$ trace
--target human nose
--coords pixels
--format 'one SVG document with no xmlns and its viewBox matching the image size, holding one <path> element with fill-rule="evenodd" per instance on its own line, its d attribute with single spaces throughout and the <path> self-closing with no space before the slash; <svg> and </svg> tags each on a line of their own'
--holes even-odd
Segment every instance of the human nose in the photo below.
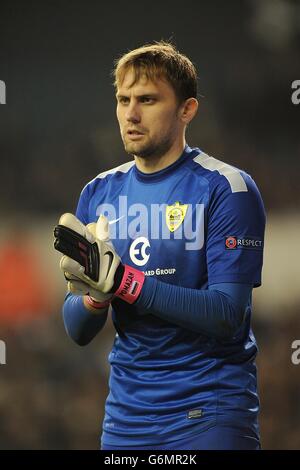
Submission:
<svg viewBox="0 0 300 470">
<path fill-rule="evenodd" d="M 133 102 L 131 102 L 128 106 L 126 110 L 125 117 L 128 122 L 133 122 L 135 123 L 140 122 L 140 115 L 137 104 Z"/>
</svg>

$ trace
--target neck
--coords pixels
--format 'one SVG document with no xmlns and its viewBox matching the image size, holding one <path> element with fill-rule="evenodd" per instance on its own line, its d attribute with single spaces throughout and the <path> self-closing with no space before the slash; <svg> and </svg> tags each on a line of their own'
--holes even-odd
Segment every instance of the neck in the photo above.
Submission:
<svg viewBox="0 0 300 470">
<path fill-rule="evenodd" d="M 180 142 L 176 142 L 167 152 L 162 155 L 155 156 L 150 156 L 146 158 L 140 157 L 134 155 L 135 162 L 138 169 L 139 170 L 144 173 L 153 173 L 161 170 L 169 166 L 177 160 L 182 154 L 186 144 L 184 137 Z"/>
</svg>

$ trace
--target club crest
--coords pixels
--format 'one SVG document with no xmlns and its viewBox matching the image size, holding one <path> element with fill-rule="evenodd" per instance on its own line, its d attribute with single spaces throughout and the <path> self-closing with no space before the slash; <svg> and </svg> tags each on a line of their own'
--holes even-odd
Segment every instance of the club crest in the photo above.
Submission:
<svg viewBox="0 0 300 470">
<path fill-rule="evenodd" d="M 168 205 L 166 208 L 166 222 L 167 226 L 170 231 L 170 232 L 174 232 L 182 223 L 185 217 L 187 211 L 188 205 L 189 204 L 181 204 L 177 201 L 172 205 Z"/>
</svg>

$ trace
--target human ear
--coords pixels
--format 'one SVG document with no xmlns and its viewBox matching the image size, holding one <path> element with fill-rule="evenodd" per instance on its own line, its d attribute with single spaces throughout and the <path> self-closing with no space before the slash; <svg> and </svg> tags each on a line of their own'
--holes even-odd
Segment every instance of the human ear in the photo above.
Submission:
<svg viewBox="0 0 300 470">
<path fill-rule="evenodd" d="M 193 119 L 198 109 L 199 104 L 197 100 L 197 99 L 191 97 L 187 99 L 184 103 L 182 107 L 181 114 L 181 118 L 184 123 L 187 124 Z"/>
</svg>

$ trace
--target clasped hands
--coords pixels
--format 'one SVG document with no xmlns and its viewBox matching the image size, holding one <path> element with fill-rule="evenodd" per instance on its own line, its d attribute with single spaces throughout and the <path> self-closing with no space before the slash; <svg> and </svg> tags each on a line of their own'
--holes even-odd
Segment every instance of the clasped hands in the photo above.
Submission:
<svg viewBox="0 0 300 470">
<path fill-rule="evenodd" d="M 145 277 L 144 273 L 128 265 L 122 263 L 112 244 L 109 239 L 109 223 L 107 218 L 101 214 L 98 220 L 85 226 L 77 217 L 70 213 L 66 213 L 61 216 L 58 224 L 54 230 L 55 241 L 54 248 L 63 253 L 60 263 L 61 268 L 67 281 L 68 291 L 76 295 L 87 296 L 92 306 L 102 308 L 109 305 L 113 298 L 118 297 L 129 303 L 134 303 L 140 294 Z"/>
</svg>

